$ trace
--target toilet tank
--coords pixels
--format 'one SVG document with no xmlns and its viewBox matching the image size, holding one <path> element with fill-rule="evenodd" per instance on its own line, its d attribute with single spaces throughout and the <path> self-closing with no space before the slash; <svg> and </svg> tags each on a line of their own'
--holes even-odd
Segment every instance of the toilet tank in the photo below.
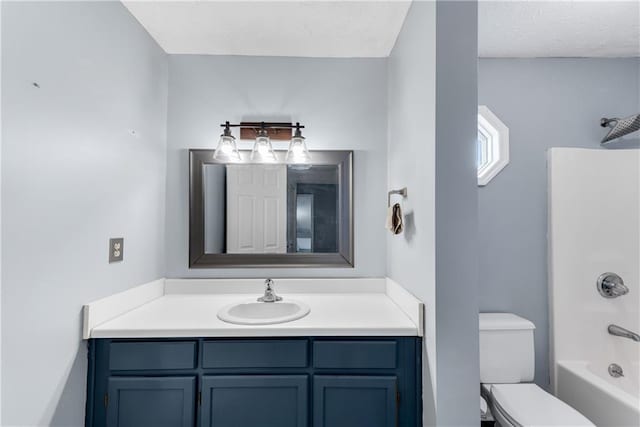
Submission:
<svg viewBox="0 0 640 427">
<path fill-rule="evenodd" d="M 480 313 L 479 320 L 480 383 L 516 383 L 533 381 L 535 368 L 534 335 L 535 325 L 528 320 L 510 313 Z"/>
</svg>

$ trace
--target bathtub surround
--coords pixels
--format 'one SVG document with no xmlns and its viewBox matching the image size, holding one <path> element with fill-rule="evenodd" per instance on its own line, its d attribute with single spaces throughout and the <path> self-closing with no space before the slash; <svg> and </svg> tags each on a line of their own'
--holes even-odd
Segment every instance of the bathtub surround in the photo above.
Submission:
<svg viewBox="0 0 640 427">
<path fill-rule="evenodd" d="M 86 371 L 86 345 L 79 336 L 83 303 L 164 276 L 164 200 L 166 157 L 165 132 L 167 73 L 166 55 L 119 2 L 2 2 L 2 228 L 3 250 L 2 257 L 2 426 L 83 426 Z M 125 236 L 128 250 L 124 262 L 108 265 L 108 237 Z M 37 387 L 28 379 L 37 379 Z"/>
<path fill-rule="evenodd" d="M 480 249 L 479 284 L 480 312 L 498 311 L 515 313 L 531 320 L 536 326 L 536 384 L 549 388 L 549 370 L 547 274 L 547 150 L 551 147 L 583 147 L 600 149 L 600 142 L 607 131 L 599 126 L 600 117 L 613 116 L 625 117 L 640 111 L 640 59 L 564 59 L 560 58 L 532 59 L 483 59 L 479 60 L 479 104 L 486 105 L 510 128 L 510 164 L 486 186 L 479 189 L 479 229 Z M 627 136 L 625 143 L 611 143 L 607 149 L 638 147 L 640 132 Z"/>
<path fill-rule="evenodd" d="M 384 89 L 387 77 L 386 59 L 351 59 L 169 55 L 169 90 L 166 221 L 167 249 L 167 277 L 264 277 L 264 270 L 235 268 L 215 269 L 188 269 L 188 176 L 188 148 L 215 149 L 220 133 L 219 124 L 227 120 L 234 122 L 263 120 L 282 122 L 299 121 L 306 126 L 304 134 L 310 147 L 320 150 L 354 150 L 354 224 L 355 268 L 269 269 L 269 275 L 280 277 L 372 277 L 385 275 L 386 155 L 386 129 L 387 95 Z M 273 141 L 274 148 L 287 150 L 289 141 Z M 251 149 L 254 141 L 238 141 L 239 149 Z"/>
<path fill-rule="evenodd" d="M 571 404 L 598 425 L 640 425 L 640 375 L 639 371 L 640 347 L 636 341 L 608 333 L 608 325 L 619 325 L 636 333 L 640 330 L 640 267 L 638 263 L 640 252 L 640 150 L 613 150 L 554 148 L 549 153 L 549 285 L 552 389 L 563 399 Z M 630 288 L 629 293 L 615 298 L 605 298 L 596 289 L 596 280 L 605 271 L 618 274 Z M 620 365 L 625 373 L 624 377 L 614 378 L 608 373 L 608 366 L 613 363 Z M 606 209 L 592 209 L 604 203 Z"/>
<path fill-rule="evenodd" d="M 477 391 L 478 383 L 477 255 L 475 242 L 477 218 L 475 148 L 477 113 L 477 6 L 475 2 L 413 2 L 389 60 L 388 167 L 388 188 L 409 187 L 408 197 L 402 201 L 406 216 L 406 229 L 401 236 L 387 236 L 387 271 L 389 276 L 405 286 L 426 304 L 425 357 L 423 396 L 425 425 L 439 425 L 466 426 L 478 423 Z"/>
</svg>

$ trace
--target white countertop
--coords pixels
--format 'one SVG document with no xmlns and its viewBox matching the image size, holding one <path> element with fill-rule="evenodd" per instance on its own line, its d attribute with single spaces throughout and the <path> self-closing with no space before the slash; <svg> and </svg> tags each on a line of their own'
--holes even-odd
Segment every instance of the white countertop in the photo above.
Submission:
<svg viewBox="0 0 640 427">
<path fill-rule="evenodd" d="M 224 306 L 253 299 L 260 295 L 261 283 L 244 281 L 229 285 L 229 281 L 201 280 L 157 281 L 85 306 L 85 338 L 237 337 L 294 336 L 416 336 L 421 335 L 422 304 L 398 285 L 385 279 L 344 279 L 338 284 L 335 279 L 305 280 L 304 288 L 292 285 L 292 281 L 282 280 L 281 290 L 276 280 L 276 292 L 286 300 L 290 299 L 300 301 L 308 305 L 311 310 L 307 316 L 291 322 L 267 325 L 240 325 L 224 322 L 217 317 L 218 311 Z M 238 289 L 239 293 L 228 293 L 229 289 Z"/>
</svg>

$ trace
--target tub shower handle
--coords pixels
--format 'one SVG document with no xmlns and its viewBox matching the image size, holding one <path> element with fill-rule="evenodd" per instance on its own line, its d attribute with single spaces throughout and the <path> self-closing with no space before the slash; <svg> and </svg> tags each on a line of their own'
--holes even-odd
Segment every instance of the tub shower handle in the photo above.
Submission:
<svg viewBox="0 0 640 427">
<path fill-rule="evenodd" d="M 612 335 L 630 339 L 637 342 L 640 342 L 640 335 L 633 332 L 624 328 L 614 324 L 610 324 L 608 327 L 608 333 Z"/>
<path fill-rule="evenodd" d="M 615 298 L 627 294 L 629 291 L 628 287 L 625 285 L 623 279 L 617 274 L 608 272 L 600 275 L 597 281 L 597 288 L 599 292 L 603 297 L 608 298 Z"/>
</svg>

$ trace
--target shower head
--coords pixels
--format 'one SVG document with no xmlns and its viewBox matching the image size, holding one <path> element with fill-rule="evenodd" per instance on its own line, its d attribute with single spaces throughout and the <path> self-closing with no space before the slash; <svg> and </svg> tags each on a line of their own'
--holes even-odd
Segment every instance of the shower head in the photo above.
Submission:
<svg viewBox="0 0 640 427">
<path fill-rule="evenodd" d="M 613 118 L 610 119 L 606 118 L 602 118 L 600 123 L 602 127 L 609 127 L 610 129 L 609 133 L 605 136 L 601 142 L 601 144 L 605 144 L 613 140 L 629 134 L 636 131 L 640 130 L 640 114 L 636 114 L 623 119 Z"/>
</svg>

